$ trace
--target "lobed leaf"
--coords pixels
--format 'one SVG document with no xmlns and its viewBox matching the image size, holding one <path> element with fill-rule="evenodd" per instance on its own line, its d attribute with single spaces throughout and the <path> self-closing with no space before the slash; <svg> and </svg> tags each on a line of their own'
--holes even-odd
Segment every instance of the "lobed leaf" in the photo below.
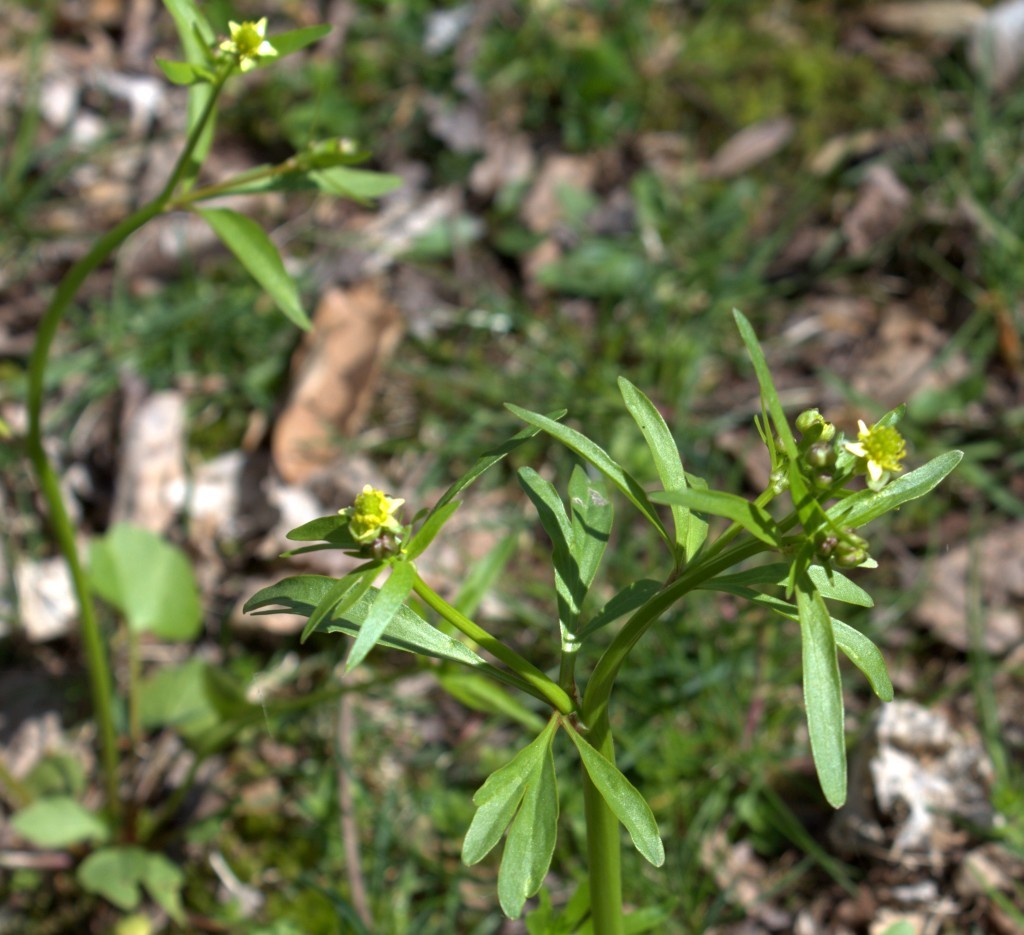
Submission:
<svg viewBox="0 0 1024 935">
<path fill-rule="evenodd" d="M 557 725 L 552 719 L 533 741 L 516 754 L 511 761 L 491 774 L 473 796 L 473 801 L 478 808 L 463 841 L 462 860 L 468 867 L 478 863 L 496 846 L 524 796 L 526 784 L 551 745 Z"/>
<path fill-rule="evenodd" d="M 521 914 L 526 900 L 538 892 L 549 869 L 557 837 L 557 823 L 559 808 L 555 771 L 550 737 L 527 779 L 520 807 L 511 823 L 498 875 L 498 897 L 503 910 L 508 918 L 518 918 Z"/>
</svg>

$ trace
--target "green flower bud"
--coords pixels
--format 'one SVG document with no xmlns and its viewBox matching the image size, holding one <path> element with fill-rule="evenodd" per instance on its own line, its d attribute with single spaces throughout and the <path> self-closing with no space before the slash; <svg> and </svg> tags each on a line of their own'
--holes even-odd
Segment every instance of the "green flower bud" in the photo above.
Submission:
<svg viewBox="0 0 1024 935">
<path fill-rule="evenodd" d="M 868 552 L 864 549 L 859 547 L 851 546 L 846 543 L 840 542 L 835 549 L 832 559 L 838 567 L 845 568 L 852 568 L 861 565 L 868 557 Z"/>
<path fill-rule="evenodd" d="M 817 408 L 806 410 L 800 413 L 795 421 L 795 426 L 797 430 L 804 434 L 808 432 L 815 426 L 821 424 L 824 420 Z"/>
<path fill-rule="evenodd" d="M 790 482 L 788 472 L 785 468 L 778 468 L 771 472 L 769 480 L 769 487 L 773 494 L 777 495 L 789 488 Z"/>
<path fill-rule="evenodd" d="M 812 445 L 807 451 L 804 456 L 805 461 L 811 468 L 820 469 L 831 468 L 836 464 L 837 458 L 837 453 L 833 446 L 827 442 L 819 441 Z"/>
</svg>

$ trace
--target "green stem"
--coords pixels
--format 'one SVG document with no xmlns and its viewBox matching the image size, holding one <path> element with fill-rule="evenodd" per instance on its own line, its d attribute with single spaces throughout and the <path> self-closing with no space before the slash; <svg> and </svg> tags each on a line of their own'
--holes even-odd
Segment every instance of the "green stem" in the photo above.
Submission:
<svg viewBox="0 0 1024 935">
<path fill-rule="evenodd" d="M 461 632 L 473 640 L 482 648 L 507 665 L 542 699 L 560 713 L 566 715 L 574 713 L 576 707 L 566 691 L 514 650 L 494 637 L 447 602 L 431 588 L 417 573 L 414 586 L 415 593 L 432 609 Z"/>
<path fill-rule="evenodd" d="M 96 613 L 91 588 L 79 557 L 74 530 L 64 502 L 58 476 L 44 448 L 42 438 L 42 406 L 46 366 L 51 346 L 64 316 L 85 280 L 133 233 L 162 212 L 182 177 L 205 126 L 210 118 L 227 73 L 219 76 L 199 120 L 190 135 L 168 182 L 160 196 L 130 215 L 96 241 L 86 255 L 76 262 L 62 279 L 41 319 L 28 367 L 28 428 L 26 447 L 50 514 L 50 522 L 59 548 L 68 566 L 79 607 L 83 645 L 89 676 L 93 707 L 99 729 L 101 758 L 107 796 L 107 808 L 113 816 L 121 811 L 117 783 L 118 761 L 117 738 L 113 717 L 113 688 L 107 651 Z"/>
<path fill-rule="evenodd" d="M 636 643 L 664 612 L 684 595 L 704 582 L 741 561 L 767 549 L 768 545 L 756 540 L 726 550 L 689 568 L 677 578 L 669 580 L 663 588 L 632 615 L 600 658 L 587 685 L 581 708 L 582 721 L 588 730 L 587 740 L 614 763 L 614 748 L 608 713 L 611 691 L 622 664 Z M 621 850 L 618 821 L 589 779 L 584 775 L 584 789 L 592 915 L 594 935 L 622 935 Z"/>
<path fill-rule="evenodd" d="M 585 768 L 582 769 L 587 846 L 591 917 L 594 935 L 624 935 L 621 862 L 621 844 L 619 822 L 590 778 Z M 606 731 L 599 750 L 609 761 L 614 762 L 614 748 L 610 731 Z M 593 742 L 592 732 L 587 739 Z"/>
</svg>

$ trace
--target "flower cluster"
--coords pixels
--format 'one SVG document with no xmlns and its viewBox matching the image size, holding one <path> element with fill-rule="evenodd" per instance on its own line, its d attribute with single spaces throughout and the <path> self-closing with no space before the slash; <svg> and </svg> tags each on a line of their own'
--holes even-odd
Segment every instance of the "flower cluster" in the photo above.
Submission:
<svg viewBox="0 0 1024 935">
<path fill-rule="evenodd" d="M 403 528 L 395 516 L 398 509 L 405 503 L 404 499 L 391 497 L 367 484 L 356 498 L 353 506 L 339 510 L 339 514 L 349 519 L 348 530 L 356 542 L 364 546 L 381 544 L 379 550 L 390 553 L 398 551 Z"/>
<path fill-rule="evenodd" d="M 230 38 L 220 43 L 220 50 L 236 58 L 241 71 L 246 72 L 256 67 L 261 58 L 272 58 L 278 55 L 277 49 L 265 38 L 268 18 L 264 17 L 256 22 L 244 22 L 240 24 L 233 21 L 229 21 Z"/>
<path fill-rule="evenodd" d="M 891 474 L 900 472 L 906 452 L 904 439 L 895 427 L 887 425 L 875 425 L 869 428 L 862 419 L 858 421 L 859 430 L 857 443 L 845 443 L 845 449 L 864 463 L 868 478 L 868 486 L 874 490 L 880 490 L 888 481 Z"/>
</svg>

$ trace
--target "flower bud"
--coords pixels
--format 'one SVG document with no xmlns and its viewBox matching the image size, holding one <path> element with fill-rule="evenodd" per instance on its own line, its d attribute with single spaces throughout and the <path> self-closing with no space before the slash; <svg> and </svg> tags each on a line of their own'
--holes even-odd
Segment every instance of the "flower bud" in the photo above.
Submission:
<svg viewBox="0 0 1024 935">
<path fill-rule="evenodd" d="M 868 553 L 866 549 L 851 545 L 847 543 L 839 542 L 836 547 L 833 554 L 832 559 L 838 567 L 845 568 L 851 568 L 859 566 L 868 558 Z"/>
<path fill-rule="evenodd" d="M 783 468 L 778 468 L 771 472 L 769 480 L 769 488 L 773 494 L 777 495 L 788 489 L 790 484 L 788 472 Z"/>
<path fill-rule="evenodd" d="M 836 464 L 837 458 L 837 453 L 832 445 L 826 442 L 820 441 L 812 445 L 807 451 L 804 456 L 805 461 L 811 468 L 820 469 L 831 468 Z"/>
</svg>

